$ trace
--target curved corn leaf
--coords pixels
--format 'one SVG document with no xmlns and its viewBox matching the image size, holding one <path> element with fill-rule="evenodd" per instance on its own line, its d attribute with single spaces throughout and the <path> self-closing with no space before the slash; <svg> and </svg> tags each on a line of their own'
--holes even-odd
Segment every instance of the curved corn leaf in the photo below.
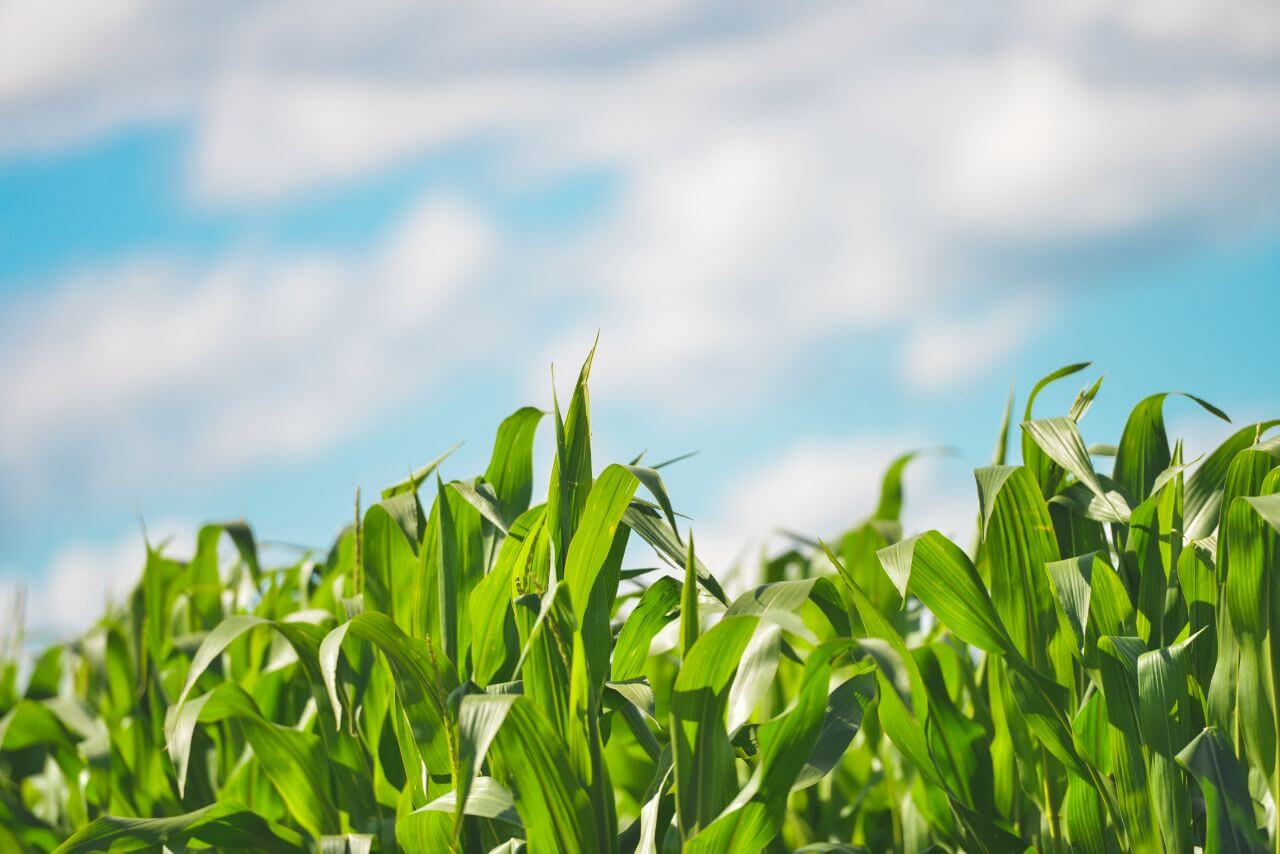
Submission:
<svg viewBox="0 0 1280 854">
<path fill-rule="evenodd" d="M 653 639 L 662 629 L 676 618 L 681 597 L 681 585 L 673 578 L 663 577 L 647 588 L 619 632 L 613 649 L 612 674 L 615 680 L 625 681 L 641 675 Z"/>
<path fill-rule="evenodd" d="M 830 677 L 829 659 L 847 646 L 847 642 L 833 641 L 818 648 L 807 661 L 803 680 L 793 706 L 761 726 L 758 734 L 759 759 L 751 778 L 719 816 L 689 840 L 685 850 L 693 852 L 750 851 L 762 849 L 779 831 L 789 795 L 806 764 L 806 758 L 816 745 L 821 730 L 827 685 Z"/>
<path fill-rule="evenodd" d="M 1186 534 L 1187 538 L 1200 539 L 1212 534 L 1218 523 L 1221 499 L 1228 470 L 1237 454 L 1253 445 L 1257 438 L 1280 422 L 1280 420 L 1271 420 L 1244 426 L 1233 434 L 1203 460 L 1186 482 L 1185 504 Z"/>
<path fill-rule="evenodd" d="M 1022 424 L 1023 430 L 1042 451 L 1050 459 L 1087 487 L 1098 500 L 1107 521 L 1123 523 L 1128 520 L 1129 510 L 1124 497 L 1114 491 L 1105 490 L 1094 469 L 1075 421 L 1069 418 L 1053 418 L 1036 421 L 1029 421 Z"/>
<path fill-rule="evenodd" d="M 491 457 L 483 479 L 492 486 L 497 497 L 503 520 L 509 525 L 528 509 L 531 495 L 533 470 L 532 453 L 537 426 L 546 413 L 534 407 L 523 407 L 504 420 L 498 428 Z"/>
<path fill-rule="evenodd" d="M 1143 399 L 1132 410 L 1124 427 L 1115 457 L 1113 478 L 1132 503 L 1141 502 L 1154 492 L 1153 488 L 1157 476 L 1170 466 L 1171 454 L 1163 416 L 1163 406 L 1167 397 L 1172 394 L 1184 397 L 1196 403 L 1206 411 L 1230 424 L 1230 418 L 1215 406 L 1194 395 L 1178 392 L 1155 394 Z"/>
<path fill-rule="evenodd" d="M 698 638 L 676 679 L 671 700 L 670 722 L 677 813 L 681 834 L 687 841 L 716 818 L 731 800 L 736 790 L 732 751 L 724 721 L 729 686 L 740 660 L 759 622 L 759 617 L 742 615 L 725 618 Z"/>
<path fill-rule="evenodd" d="M 1255 822 L 1246 773 L 1232 752 L 1230 746 L 1216 729 L 1208 726 L 1177 754 L 1176 759 L 1197 781 L 1203 793 L 1207 824 L 1204 851 L 1208 854 L 1255 854 L 1266 849 L 1265 841 Z"/>
<path fill-rule="evenodd" d="M 199 841 L 212 846 L 276 852 L 296 852 L 302 848 L 302 838 L 294 832 L 269 822 L 233 802 L 223 801 L 185 814 L 162 818 L 100 817 L 67 839 L 57 850 L 59 854 L 72 854 L 104 850 L 119 841 L 131 841 L 153 846 L 180 848 L 189 841 Z"/>
<path fill-rule="evenodd" d="M 1037 481 L 1043 487 L 1045 496 L 1052 495 L 1061 476 L 1061 470 L 1055 470 L 1053 460 L 1044 453 L 1027 433 L 1022 432 L 1021 443 L 1024 464 L 1031 470 Z M 1023 415 L 1022 421 L 1032 421 L 1035 399 L 1044 388 L 1060 379 L 1073 375 L 1089 367 L 1092 362 L 1082 362 L 1067 365 L 1054 371 L 1037 381 L 1031 389 Z M 1000 459 L 996 465 L 1002 465 L 1004 461 Z"/>
<path fill-rule="evenodd" d="M 497 698 L 485 695 L 481 702 L 507 704 L 507 712 L 489 750 L 495 777 L 511 795 L 525 830 L 529 846 L 533 851 L 590 852 L 597 844 L 596 818 L 592 811 L 589 798 L 578 782 L 567 754 L 556 735 L 557 731 L 533 703 L 525 697 Z"/>
</svg>

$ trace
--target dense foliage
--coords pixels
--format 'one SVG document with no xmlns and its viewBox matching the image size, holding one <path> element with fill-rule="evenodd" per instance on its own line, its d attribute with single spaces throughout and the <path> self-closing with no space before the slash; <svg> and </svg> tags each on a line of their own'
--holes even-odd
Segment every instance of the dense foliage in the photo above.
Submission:
<svg viewBox="0 0 1280 854">
<path fill-rule="evenodd" d="M 389 488 L 338 537 L 330 551 L 278 568 L 265 566 L 246 524 L 206 525 L 188 562 L 152 549 L 133 595 L 77 640 L 44 651 L 20 678 L 16 626 L 0 674 L 0 849 L 82 851 L 141 847 L 349 851 L 754 851 L 765 850 L 1170 851 L 1277 851 L 1277 708 L 1280 660 L 1280 441 L 1262 438 L 1277 421 L 1245 426 L 1200 461 L 1185 461 L 1165 433 L 1162 393 L 1137 403 L 1116 446 L 1085 447 L 1078 426 L 1100 385 L 1082 390 L 1066 417 L 1036 419 L 1031 408 L 1041 388 L 1087 367 L 1074 364 L 1043 379 L 1030 394 L 1020 432 L 1021 465 L 1006 465 L 1011 399 L 992 466 L 975 471 L 979 510 L 971 554 L 934 530 L 904 539 L 899 519 L 906 454 L 888 468 L 875 512 L 829 544 L 794 538 L 790 550 L 760 559 L 758 586 L 734 598 L 696 556 L 693 534 L 674 510 L 658 469 L 635 462 L 592 469 L 587 360 L 565 412 L 554 406 L 555 456 L 546 500 L 531 507 L 533 434 L 546 413 L 522 408 L 502 423 L 484 476 L 444 483 L 436 461 Z M 1095 471 L 1095 460 L 1112 458 L 1110 477 Z M 749 586 L 743 568 L 722 579 Z"/>
</svg>

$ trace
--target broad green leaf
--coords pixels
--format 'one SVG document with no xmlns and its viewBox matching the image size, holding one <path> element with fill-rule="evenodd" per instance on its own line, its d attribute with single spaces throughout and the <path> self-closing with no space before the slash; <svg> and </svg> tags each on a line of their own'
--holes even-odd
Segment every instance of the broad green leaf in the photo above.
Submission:
<svg viewBox="0 0 1280 854">
<path fill-rule="evenodd" d="M 392 672 L 396 696 L 402 706 L 413 735 L 414 747 L 432 776 L 450 776 L 453 770 L 448 745 L 446 698 L 457 688 L 457 678 L 450 663 L 422 641 L 410 638 L 386 616 L 377 612 L 365 612 L 333 629 L 324 639 L 320 647 L 319 658 L 331 704 L 334 710 L 337 726 L 341 727 L 341 711 L 348 703 L 338 692 L 337 673 L 342 648 L 348 634 L 370 642 L 381 652 Z"/>
<path fill-rule="evenodd" d="M 204 628 L 216 626 L 223 616 L 221 593 L 223 585 L 219 574 L 218 547 L 224 534 L 235 546 L 241 559 L 256 578 L 261 573 L 256 544 L 251 528 L 243 520 L 218 524 L 207 524 L 202 527 L 197 535 L 196 550 L 189 565 L 190 585 L 187 591 L 191 596 L 193 607 Z"/>
<path fill-rule="evenodd" d="M 545 505 L 540 505 L 521 514 L 512 524 L 508 535 L 504 538 L 493 569 L 477 584 L 470 597 L 468 613 L 472 626 L 472 679 L 482 686 L 507 677 L 519 654 L 519 639 L 511 607 L 512 583 L 517 571 L 523 571 L 522 560 L 527 562 L 532 555 L 525 545 L 544 529 Z"/>
<path fill-rule="evenodd" d="M 1234 611 L 1246 603 L 1238 603 L 1234 609 L 1230 603 L 1232 557 L 1228 533 L 1230 509 L 1238 498 L 1264 494 L 1264 489 L 1276 468 L 1280 466 L 1280 442 L 1274 439 L 1252 445 L 1238 452 L 1228 466 L 1219 500 L 1222 509 L 1215 562 L 1218 575 L 1219 595 L 1216 624 L 1217 660 L 1213 670 L 1206 707 L 1208 722 L 1217 727 L 1231 740 L 1237 741 L 1244 737 L 1240 726 L 1239 713 L 1242 705 L 1251 708 L 1250 714 L 1261 713 L 1262 692 L 1256 688 L 1260 668 L 1257 655 L 1246 652 L 1234 620 Z M 1249 518 L 1248 514 L 1242 514 L 1240 521 Z"/>
<path fill-rule="evenodd" d="M 498 497 L 492 486 L 479 478 L 467 481 L 453 481 L 448 484 L 488 522 L 504 534 L 508 532 L 508 526 Z"/>
<path fill-rule="evenodd" d="M 625 681 L 641 675 L 654 637 L 675 618 L 678 612 L 682 589 L 680 583 L 670 577 L 662 577 L 646 589 L 620 630 L 613 651 L 611 674 L 615 680 Z"/>
<path fill-rule="evenodd" d="M 129 841 L 151 846 L 165 846 L 179 850 L 187 841 L 200 841 L 212 846 L 277 852 L 296 852 L 302 847 L 302 839 L 296 832 L 267 821 L 234 802 L 222 801 L 185 814 L 161 818 L 100 817 L 68 838 L 57 850 L 59 854 L 76 854 L 107 849 L 118 841 Z"/>
<path fill-rule="evenodd" d="M 475 777 L 460 812 L 465 815 L 501 820 L 516 827 L 520 827 L 520 818 L 510 794 L 490 777 Z M 458 811 L 458 792 L 450 791 L 418 810 L 452 814 Z"/>
<path fill-rule="evenodd" d="M 489 750 L 495 778 L 511 794 L 525 831 L 530 849 L 534 851 L 589 852 L 596 850 L 598 842 L 596 822 L 587 794 L 579 784 L 558 735 L 558 731 L 530 700 L 524 697 L 507 698 L 484 695 L 481 702 L 501 703 L 510 706 Z"/>
<path fill-rule="evenodd" d="M 995 814 L 992 770 L 987 736 L 981 725 L 965 716 L 949 696 L 935 650 L 927 645 L 916 650 L 914 654 L 930 697 L 930 715 L 926 732 L 939 772 L 946 778 L 956 799 L 983 815 L 990 816 Z"/>
<path fill-rule="evenodd" d="M 1255 823 L 1246 772 L 1232 752 L 1229 744 L 1215 728 L 1207 727 L 1177 754 L 1177 762 L 1195 778 L 1203 793 L 1206 815 L 1206 837 L 1204 849 L 1207 854 L 1256 854 L 1265 850 L 1265 841 Z"/>
<path fill-rule="evenodd" d="M 1087 631 L 1089 624 L 1090 602 L 1092 591 L 1092 572 L 1096 554 L 1089 554 L 1078 558 L 1072 558 L 1048 563 L 1045 568 L 1058 603 L 1071 631 L 1077 651 L 1083 655 L 1088 649 Z"/>
<path fill-rule="evenodd" d="M 530 698 L 546 717 L 560 725 L 568 716 L 572 648 L 575 632 L 572 610 L 564 584 L 554 584 L 541 598 L 530 594 L 515 601 L 514 608 L 522 645 L 522 651 L 518 669 L 523 678 L 525 695 Z"/>
<path fill-rule="evenodd" d="M 1186 708 L 1189 698 L 1186 688 L 1186 649 L 1197 640 L 1194 636 L 1169 647 L 1142 653 L 1137 662 L 1139 728 L 1148 751 L 1149 769 L 1148 773 L 1155 813 L 1167 850 L 1180 851 L 1190 849 L 1191 805 L 1184 774 L 1174 761 L 1174 754 L 1187 742 L 1186 724 L 1174 715 L 1178 707 Z"/>
<path fill-rule="evenodd" d="M 1061 470 L 1054 471 L 1053 460 L 1042 451 L 1027 433 L 1023 432 L 1021 443 L 1024 464 L 1030 469 L 1043 490 L 1046 497 L 1056 492 L 1057 482 L 1061 475 Z M 1044 388 L 1060 379 L 1073 375 L 1089 367 L 1092 362 L 1082 362 L 1068 365 L 1053 371 L 1036 382 L 1029 394 L 1022 421 L 1032 421 L 1034 404 L 1038 395 Z M 1004 460 L 1000 460 L 996 465 L 1002 465 Z"/>
<path fill-rule="evenodd" d="M 1109 521 L 1127 522 L 1129 509 L 1123 497 L 1114 491 L 1105 490 L 1094 469 L 1075 421 L 1069 418 L 1052 418 L 1036 421 L 1027 421 L 1022 424 L 1023 430 L 1045 454 L 1050 459 L 1075 477 L 1091 491 L 1108 513 Z"/>
<path fill-rule="evenodd" d="M 731 801 L 736 791 L 733 754 L 724 720 L 729 687 L 741 658 L 759 622 L 755 616 L 735 616 L 725 618 L 697 639 L 675 681 L 670 706 L 672 749 L 678 822 L 683 839 L 688 840 L 713 821 Z"/>
<path fill-rule="evenodd" d="M 471 806 L 471 788 L 491 745 L 517 696 L 480 694 L 466 696 L 461 699 L 458 712 L 458 773 L 455 783 L 454 809 L 455 833 L 456 839 L 464 810 L 464 805 Z"/>
<path fill-rule="evenodd" d="M 1013 648 L 1013 642 L 996 614 L 995 607 L 969 559 L 960 548 L 936 531 L 929 531 L 883 549 L 877 553 L 887 573 L 904 597 L 910 589 L 959 639 L 988 652 L 1007 652 Z"/>
<path fill-rule="evenodd" d="M 1236 712 L 1250 764 L 1272 783 L 1273 793 L 1280 792 L 1280 781 L 1275 780 L 1278 730 L 1276 710 L 1280 677 L 1273 657 L 1280 649 L 1280 525 L 1280 492 L 1272 492 L 1280 478 L 1273 472 L 1264 482 L 1261 496 L 1245 496 L 1234 499 L 1229 506 L 1225 523 L 1228 552 L 1228 572 L 1224 595 L 1229 610 L 1230 622 L 1239 639 L 1239 672 L 1237 677 Z"/>
<path fill-rule="evenodd" d="M 794 611 L 808 601 L 815 579 L 793 580 L 763 585 L 738 597 L 725 612 L 725 617 L 741 615 L 758 616 L 763 624 L 753 637 L 742 657 L 740 665 L 729 693 L 727 727 L 731 733 L 747 721 L 774 682 L 784 642 L 782 636 L 784 630 L 806 637 L 811 643 L 815 640 Z"/>
<path fill-rule="evenodd" d="M 1123 430 L 1116 454 L 1113 478 L 1132 503 L 1141 502 L 1151 494 L 1156 477 L 1170 465 L 1170 450 L 1163 417 L 1163 404 L 1170 393 L 1160 393 L 1148 397 L 1139 402 L 1131 412 Z M 1198 404 L 1209 413 L 1229 423 L 1231 419 L 1213 405 L 1193 395 L 1173 392 Z"/>
<path fill-rule="evenodd" d="M 853 601 L 858 624 L 854 635 L 862 640 L 863 646 L 876 660 L 879 670 L 879 678 L 892 688 L 902 704 L 906 700 L 911 704 L 907 713 L 913 713 L 921 719 L 927 718 L 928 695 L 918 668 L 901 635 L 869 600 L 835 555 L 823 544 L 824 551 L 830 563 L 835 566 Z M 868 642 L 872 638 L 884 647 Z"/>
<path fill-rule="evenodd" d="M 265 720 L 255 701 L 235 683 L 223 683 L 214 691 L 186 704 L 174 724 L 175 732 L 171 752 L 189 750 L 191 736 L 187 728 L 197 722 L 214 723 L 233 718 L 243 726 L 256 759 L 288 807 L 290 815 L 312 834 L 318 836 L 339 830 L 338 809 L 334 801 L 328 760 L 320 736 Z"/>
<path fill-rule="evenodd" d="M 533 443 L 537 427 L 545 412 L 534 407 L 523 407 L 505 419 L 498 428 L 491 457 L 483 479 L 492 486 L 497 496 L 503 518 L 507 524 L 511 524 L 528 509 L 532 490 L 533 463 L 532 458 Z"/>
<path fill-rule="evenodd" d="M 1213 562 L 1213 550 L 1198 542 L 1190 542 L 1180 553 L 1177 567 L 1178 581 L 1188 612 L 1188 630 L 1193 634 L 1201 631 L 1201 640 L 1192 648 L 1189 666 L 1193 675 L 1193 688 L 1201 704 L 1205 702 L 1216 654 L 1216 613 L 1218 597 L 1218 587 Z"/>
<path fill-rule="evenodd" d="M 788 797 L 806 763 L 806 758 L 816 745 L 821 729 L 832 656 L 846 647 L 848 642 L 834 641 L 815 650 L 806 663 L 803 682 L 791 707 L 761 726 L 758 734 L 759 758 L 752 776 L 719 817 L 689 840 L 686 850 L 693 852 L 758 851 L 776 836 L 781 827 Z"/>
<path fill-rule="evenodd" d="M 792 786 L 796 791 L 814 785 L 834 769 L 845 753 L 860 727 L 865 716 L 871 711 L 877 697 L 874 675 L 863 674 L 846 679 L 829 694 L 820 732 L 803 769 Z"/>
<path fill-rule="evenodd" d="M 983 544 L 987 558 L 991 598 L 1002 623 L 1020 654 L 1035 666 L 1065 682 L 1070 678 L 1070 654 L 1067 640 L 1060 637 L 1051 588 L 1045 568 L 1060 558 L 1048 507 L 1032 474 L 1026 467 L 979 469 L 976 473 L 983 520 Z"/>
<path fill-rule="evenodd" d="M 1200 539 L 1212 534 L 1218 523 L 1223 490 L 1228 471 L 1237 454 L 1254 444 L 1258 436 L 1280 423 L 1280 419 L 1252 424 L 1241 428 L 1210 453 L 1186 481 L 1185 502 L 1186 537 Z"/>
<path fill-rule="evenodd" d="M 879 500 L 873 515 L 875 519 L 896 520 L 900 518 L 903 502 L 903 477 L 906 468 L 921 452 L 913 451 L 901 455 L 894 459 L 887 469 L 883 477 Z"/>
<path fill-rule="evenodd" d="M 564 572 L 565 581 L 576 621 L 583 625 L 588 617 L 588 607 L 598 579 L 612 556 L 620 560 L 621 556 L 613 554 L 617 545 L 617 537 L 624 512 L 629 505 L 640 481 L 623 466 L 611 465 L 603 471 L 592 487 L 587 499 L 577 533 L 570 544 Z M 610 595 L 603 602 L 606 621 L 612 600 Z M 616 588 L 617 578 L 612 581 Z"/>
<path fill-rule="evenodd" d="M 413 631 L 415 598 L 421 567 L 413 545 L 398 520 L 381 504 L 374 504 L 366 513 L 363 521 L 361 538 L 365 604 L 366 608 L 384 612 L 406 631 Z M 417 503 L 413 495 L 406 493 L 389 501 L 409 499 Z"/>
<path fill-rule="evenodd" d="M 588 495 L 592 487 L 592 470 L 590 436 L 588 379 L 596 348 L 594 344 L 582 367 L 572 394 L 566 417 L 562 418 L 558 401 L 553 398 L 556 433 L 556 456 L 552 468 L 547 506 L 556 579 L 562 578 L 567 554 L 579 521 L 585 509 Z"/>
</svg>

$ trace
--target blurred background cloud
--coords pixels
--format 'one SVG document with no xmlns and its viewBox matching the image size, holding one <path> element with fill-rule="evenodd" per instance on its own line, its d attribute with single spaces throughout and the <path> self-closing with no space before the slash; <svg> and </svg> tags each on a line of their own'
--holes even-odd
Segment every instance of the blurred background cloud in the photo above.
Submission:
<svg viewBox="0 0 1280 854">
<path fill-rule="evenodd" d="M 57 606 L 99 565 L 113 578 L 136 528 L 132 513 L 187 520 L 248 514 L 267 535 L 321 545 L 346 516 L 353 486 L 392 480 L 464 437 L 453 475 L 481 467 L 495 420 L 523 403 L 549 405 L 551 361 L 566 382 L 600 330 L 594 401 L 599 439 L 616 454 L 704 452 L 670 473 L 673 489 L 722 562 L 766 520 L 815 534 L 862 514 L 873 499 L 877 464 L 909 444 L 959 444 L 960 456 L 926 463 L 907 485 L 946 524 L 968 517 L 968 468 L 985 462 L 1013 365 L 1023 386 L 1063 362 L 1092 357 L 1111 372 L 1085 432 L 1113 439 L 1137 394 L 1186 382 L 1236 415 L 1273 407 L 1280 268 L 1280 6 L 1248 0 L 1166 2 L 695 4 L 484 3 L 314 2 L 145 3 L 132 0 L 19 0 L 0 8 L 0 565 L 32 585 L 33 622 L 54 628 L 77 624 L 88 610 Z M 1166 320 L 1126 329 L 1120 306 Z"/>
</svg>

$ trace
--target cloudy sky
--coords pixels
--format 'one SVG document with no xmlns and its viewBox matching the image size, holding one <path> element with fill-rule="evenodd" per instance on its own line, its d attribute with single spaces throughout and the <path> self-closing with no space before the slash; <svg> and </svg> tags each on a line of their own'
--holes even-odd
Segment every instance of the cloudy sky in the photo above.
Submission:
<svg viewBox="0 0 1280 854">
<path fill-rule="evenodd" d="M 552 362 L 566 385 L 599 330 L 593 399 L 599 460 L 700 451 L 667 479 L 716 563 L 777 524 L 821 535 L 868 510 L 882 464 L 900 449 L 951 444 L 958 453 L 924 462 L 910 479 L 911 524 L 961 532 L 972 509 L 970 468 L 986 462 L 1011 377 L 1021 388 L 1064 362 L 1092 358 L 1107 380 L 1084 429 L 1089 441 L 1114 441 L 1129 406 L 1148 391 L 1179 389 L 1206 395 L 1239 421 L 1280 411 L 1276 323 L 1280 310 L 1280 7 L 1269 0 L 1012 3 L 430 3 L 369 0 L 359 7 L 323 2 L 142 3 L 135 0 L 7 0 L 0 9 L 0 582 L 30 586 L 33 627 L 50 633 L 77 625 L 129 585 L 142 547 L 137 517 L 181 551 L 200 520 L 249 516 L 263 538 L 324 546 L 348 516 L 356 484 L 372 490 L 464 439 L 445 474 L 466 477 L 482 468 L 497 420 L 525 403 L 549 406 Z M 1198 412 L 1171 402 L 1170 423 L 1203 446 L 1221 432 Z M 1044 400 L 1050 412 L 1083 384 L 1083 376 Z"/>
</svg>

